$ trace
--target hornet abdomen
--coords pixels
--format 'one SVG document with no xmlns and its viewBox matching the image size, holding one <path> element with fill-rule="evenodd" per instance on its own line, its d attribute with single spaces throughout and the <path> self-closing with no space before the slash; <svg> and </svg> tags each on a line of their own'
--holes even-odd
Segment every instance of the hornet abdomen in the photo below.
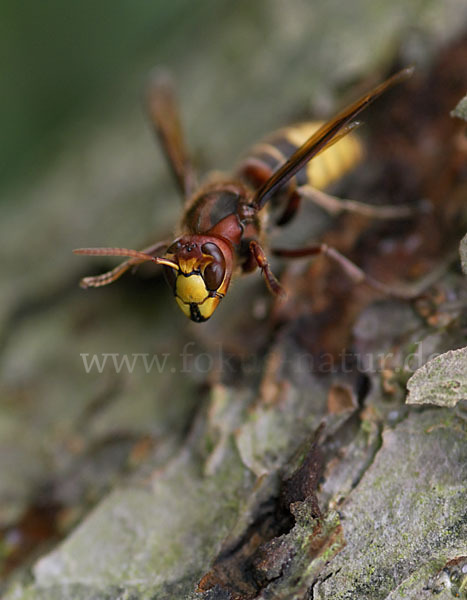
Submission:
<svg viewBox="0 0 467 600">
<path fill-rule="evenodd" d="M 319 121 L 311 121 L 280 129 L 267 137 L 261 142 L 253 146 L 246 158 L 240 164 L 238 173 L 255 187 L 259 187 L 270 175 L 279 169 L 306 141 L 324 123 Z M 310 185 L 319 189 L 324 189 L 346 174 L 362 159 L 363 153 L 362 143 L 354 133 L 350 133 L 322 152 L 309 162 L 291 179 L 297 188 L 303 185 Z"/>
</svg>

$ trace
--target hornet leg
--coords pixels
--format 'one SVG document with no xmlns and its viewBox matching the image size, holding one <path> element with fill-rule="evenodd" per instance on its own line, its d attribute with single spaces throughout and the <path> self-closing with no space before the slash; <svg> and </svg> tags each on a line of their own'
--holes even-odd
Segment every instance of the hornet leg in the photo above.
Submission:
<svg viewBox="0 0 467 600">
<path fill-rule="evenodd" d="M 365 203 L 347 199 L 342 199 L 328 194 L 309 185 L 304 185 L 298 188 L 297 193 L 303 198 L 309 200 L 322 208 L 332 215 L 338 215 L 344 212 L 350 212 L 360 214 L 371 218 L 384 219 L 397 219 L 410 217 L 416 212 L 413 208 L 406 206 L 371 205 Z"/>
<path fill-rule="evenodd" d="M 277 279 L 272 272 L 265 254 L 260 245 L 255 241 L 250 241 L 250 250 L 258 266 L 261 270 L 267 285 L 272 294 L 281 298 L 285 297 L 285 292 Z"/>
<path fill-rule="evenodd" d="M 321 254 L 329 258 L 337 264 L 347 275 L 354 283 L 363 283 L 363 282 L 386 295 L 406 300 L 415 299 L 421 295 L 422 290 L 413 288 L 396 288 L 385 284 L 371 277 L 355 264 L 335 249 L 323 243 L 297 249 L 273 249 L 273 255 L 289 258 L 297 258 Z"/>
</svg>

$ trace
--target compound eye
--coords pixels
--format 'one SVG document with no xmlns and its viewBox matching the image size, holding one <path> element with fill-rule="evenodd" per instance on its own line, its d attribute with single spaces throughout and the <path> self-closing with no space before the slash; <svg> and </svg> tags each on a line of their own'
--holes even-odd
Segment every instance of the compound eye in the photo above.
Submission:
<svg viewBox="0 0 467 600">
<path fill-rule="evenodd" d="M 209 291 L 215 291 L 219 288 L 223 281 L 225 272 L 225 268 L 221 265 L 217 263 L 211 263 L 205 268 L 203 276 L 206 286 Z"/>
<path fill-rule="evenodd" d="M 175 292 L 175 288 L 177 276 L 177 272 L 176 270 L 172 268 L 167 266 L 163 266 L 163 270 L 164 276 L 169 286 L 172 290 L 174 292 Z"/>
<path fill-rule="evenodd" d="M 170 255 L 176 254 L 176 253 L 180 248 L 181 245 L 179 241 L 175 241 L 166 251 L 165 254 L 172 254 Z"/>
<path fill-rule="evenodd" d="M 207 254 L 213 257 L 213 261 L 205 267 L 203 274 L 203 278 L 207 289 L 210 291 L 216 291 L 221 285 L 224 279 L 225 273 L 225 260 L 221 251 L 217 245 L 213 243 L 205 243 L 201 249 L 203 254 Z"/>
</svg>

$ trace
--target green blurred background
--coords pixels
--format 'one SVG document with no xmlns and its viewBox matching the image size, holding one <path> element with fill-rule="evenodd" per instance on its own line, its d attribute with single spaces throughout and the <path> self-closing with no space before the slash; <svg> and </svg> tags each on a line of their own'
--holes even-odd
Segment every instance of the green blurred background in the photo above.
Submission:
<svg viewBox="0 0 467 600">
<path fill-rule="evenodd" d="M 2 143 L 0 149 L 0 183 L 8 184 L 38 171 L 69 140 L 68 126 L 90 116 L 99 120 L 109 109 L 134 107 L 147 70 L 154 64 L 165 63 L 176 71 L 192 71 L 197 79 L 205 77 L 209 90 L 214 82 L 221 95 L 234 83 L 236 102 L 267 88 L 271 95 L 281 95 L 283 105 L 288 99 L 287 88 L 301 101 L 306 88 L 309 100 L 314 94 L 311 80 L 320 78 L 324 89 L 340 78 L 355 76 L 369 65 L 375 67 L 411 30 L 437 36 L 459 25 L 457 6 L 463 2 L 376 2 L 362 1 L 346 4 L 332 0 L 322 6 L 317 2 L 302 2 L 207 0 L 192 3 L 188 0 L 126 1 L 106 2 L 46 0 L 42 2 L 3 0 L 0 7 L 0 122 Z M 297 90 L 294 73 L 299 71 L 304 85 Z"/>
<path fill-rule="evenodd" d="M 184 38 L 183 24 L 189 11 L 192 19 L 202 21 L 212 18 L 226 4 L 221 2 L 207 2 L 203 8 L 185 0 L 134 3 L 129 0 L 106 2 L 47 0 L 43 2 L 17 2 L 5 0 L 1 3 L 0 32 L 1 73 L 0 80 L 0 111 L 2 138 L 0 161 L 0 179 L 7 184 L 19 176 L 24 170 L 37 169 L 64 143 L 62 131 L 68 123 L 89 114 L 97 116 L 107 108 L 109 101 L 121 101 L 128 87 L 121 82 L 131 73 L 163 55 L 167 57 L 170 43 Z"/>
</svg>

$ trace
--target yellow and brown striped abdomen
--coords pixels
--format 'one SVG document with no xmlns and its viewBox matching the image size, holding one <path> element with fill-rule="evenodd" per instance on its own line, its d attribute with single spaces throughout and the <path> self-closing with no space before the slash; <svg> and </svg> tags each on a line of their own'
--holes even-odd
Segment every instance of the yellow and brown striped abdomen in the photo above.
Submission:
<svg viewBox="0 0 467 600">
<path fill-rule="evenodd" d="M 324 189 L 344 175 L 360 161 L 363 155 L 363 145 L 355 133 L 350 133 L 317 155 L 295 175 L 296 186 L 301 186 L 307 184 L 319 189 Z M 274 172 L 285 163 L 296 150 L 305 143 L 308 139 L 324 123 L 317 121 L 298 124 L 278 130 L 253 147 L 242 165 L 246 165 L 251 161 L 259 162 L 272 172 Z"/>
</svg>

